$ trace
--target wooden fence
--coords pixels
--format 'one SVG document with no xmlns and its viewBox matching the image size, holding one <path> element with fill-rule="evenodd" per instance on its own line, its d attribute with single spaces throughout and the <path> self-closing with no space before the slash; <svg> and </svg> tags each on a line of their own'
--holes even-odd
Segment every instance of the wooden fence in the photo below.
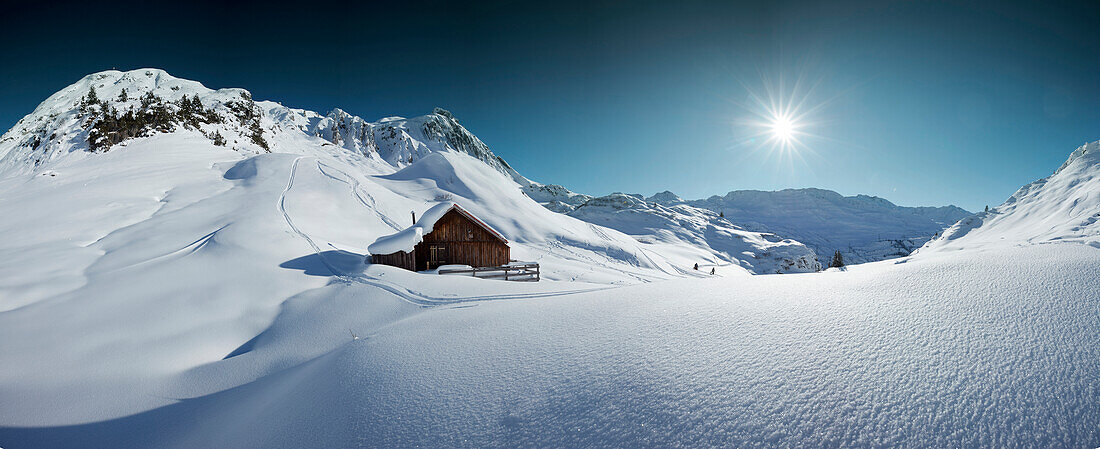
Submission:
<svg viewBox="0 0 1100 449">
<path fill-rule="evenodd" d="M 487 267 L 467 269 L 440 269 L 437 274 L 464 274 L 468 273 L 473 277 L 491 279 L 500 279 L 512 281 L 532 281 L 536 282 L 540 281 L 540 268 L 538 263 L 514 263 L 507 265 L 495 267 Z"/>
</svg>

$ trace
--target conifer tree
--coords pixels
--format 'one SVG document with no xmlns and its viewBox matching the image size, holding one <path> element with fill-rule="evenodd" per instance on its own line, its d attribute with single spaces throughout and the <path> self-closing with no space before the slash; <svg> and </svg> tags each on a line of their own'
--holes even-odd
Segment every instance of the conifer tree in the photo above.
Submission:
<svg viewBox="0 0 1100 449">
<path fill-rule="evenodd" d="M 830 268 L 838 268 L 844 266 L 843 256 L 839 250 L 834 252 L 832 260 L 829 265 Z"/>
</svg>

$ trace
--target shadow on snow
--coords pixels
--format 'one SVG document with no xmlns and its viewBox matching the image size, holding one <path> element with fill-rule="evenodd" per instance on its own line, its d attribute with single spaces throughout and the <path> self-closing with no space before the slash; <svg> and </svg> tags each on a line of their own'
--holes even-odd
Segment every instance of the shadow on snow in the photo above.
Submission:
<svg viewBox="0 0 1100 449">
<path fill-rule="evenodd" d="M 301 270 L 307 275 L 318 276 L 342 276 L 361 272 L 365 263 L 364 256 L 346 251 L 330 250 L 317 253 L 313 253 L 284 262 L 278 266 L 282 268 Z"/>
</svg>

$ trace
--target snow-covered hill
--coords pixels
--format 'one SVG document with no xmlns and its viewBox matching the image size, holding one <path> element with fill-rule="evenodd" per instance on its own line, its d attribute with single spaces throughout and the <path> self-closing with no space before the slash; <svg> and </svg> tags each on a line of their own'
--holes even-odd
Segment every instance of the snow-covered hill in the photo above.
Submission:
<svg viewBox="0 0 1100 449">
<path fill-rule="evenodd" d="M 845 197 L 835 192 L 821 189 L 791 189 L 779 191 L 735 191 L 701 200 L 685 200 L 668 190 L 646 198 L 636 194 L 617 194 L 595 199 L 594 205 L 627 201 L 632 219 L 618 220 L 612 217 L 626 217 L 627 213 L 603 209 L 605 213 L 596 213 L 597 207 L 581 213 L 583 206 L 593 200 L 592 196 L 576 193 L 562 186 L 531 183 L 523 189 L 532 198 L 551 210 L 622 231 L 646 240 L 666 240 L 669 235 L 688 233 L 693 235 L 676 237 L 681 241 L 693 241 L 712 250 L 719 259 L 742 253 L 738 247 L 719 242 L 708 242 L 713 235 L 706 232 L 707 225 L 728 229 L 735 233 L 754 234 L 753 239 L 776 240 L 775 235 L 795 243 L 789 250 L 803 245 L 813 251 L 821 262 L 827 261 L 836 250 L 841 251 L 847 263 L 861 263 L 907 256 L 945 228 L 971 213 L 955 206 L 933 207 L 899 207 L 884 199 L 863 195 Z M 683 224 L 701 220 L 711 222 L 702 227 Z M 650 214 L 645 225 L 638 224 L 642 214 Z M 769 252 L 766 246 L 758 246 L 754 254 Z M 744 262 L 752 260 L 734 256 Z"/>
<path fill-rule="evenodd" d="M 803 243 L 812 248 L 820 257 L 829 257 L 839 249 L 847 263 L 860 263 L 906 256 L 945 228 L 972 214 L 955 206 L 931 207 L 910 207 L 898 206 L 882 198 L 863 195 L 845 197 L 835 192 L 821 189 L 787 189 L 779 191 L 740 190 L 700 200 L 670 202 L 659 194 L 649 200 L 665 204 L 686 204 L 720 213 L 733 223 L 755 231 L 768 231 Z"/>
<path fill-rule="evenodd" d="M 644 199 L 640 196 L 620 193 L 599 197 L 576 193 L 560 185 L 546 185 L 532 182 L 522 188 L 526 194 L 550 210 L 628 234 L 642 242 L 681 254 L 684 259 L 698 263 L 704 272 L 715 266 L 739 266 L 757 274 L 818 271 L 822 265 L 813 250 L 797 241 L 780 237 L 767 231 L 754 232 L 735 225 L 711 211 L 683 204 L 662 203 Z"/>
<path fill-rule="evenodd" d="M 546 185 L 532 182 L 523 188 L 524 192 L 535 201 L 556 212 L 567 214 L 593 198 L 592 196 L 573 192 L 560 185 Z"/>
<path fill-rule="evenodd" d="M 1082 242 L 1100 247 L 1100 142 L 1092 142 L 1077 148 L 1051 176 L 1036 181 L 1022 187 L 1001 205 L 958 222 L 918 250 L 923 254 L 935 252 L 978 248 L 1001 245 L 1015 245 L 1064 241 Z"/>
<path fill-rule="evenodd" d="M 618 230 L 649 244 L 665 246 L 667 252 L 681 251 L 685 258 L 703 261 L 700 268 L 705 271 L 714 265 L 738 265 L 755 273 L 810 272 L 820 270 L 821 266 L 814 252 L 801 243 L 764 232 L 750 232 L 734 225 L 711 211 L 682 204 L 666 206 L 623 193 L 617 193 L 601 197 L 591 198 L 567 213 L 570 216 Z"/>
</svg>

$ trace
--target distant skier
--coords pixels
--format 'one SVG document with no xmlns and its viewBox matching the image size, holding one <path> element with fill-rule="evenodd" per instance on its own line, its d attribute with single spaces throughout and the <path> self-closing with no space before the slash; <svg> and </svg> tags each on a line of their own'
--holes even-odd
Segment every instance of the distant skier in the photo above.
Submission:
<svg viewBox="0 0 1100 449">
<path fill-rule="evenodd" d="M 714 267 L 713 266 L 710 272 L 711 275 L 714 275 L 716 272 Z"/>
<path fill-rule="evenodd" d="M 699 266 L 698 263 L 695 263 L 694 266 L 694 270 L 699 270 Z"/>
</svg>

